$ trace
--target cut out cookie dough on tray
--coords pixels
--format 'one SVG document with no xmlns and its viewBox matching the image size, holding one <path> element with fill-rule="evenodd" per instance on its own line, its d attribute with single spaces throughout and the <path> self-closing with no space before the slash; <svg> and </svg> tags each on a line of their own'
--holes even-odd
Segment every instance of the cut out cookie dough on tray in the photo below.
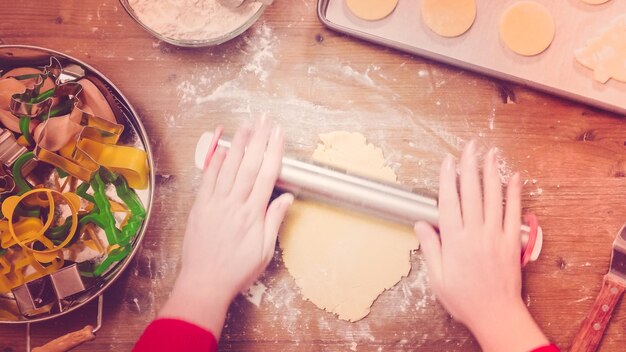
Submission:
<svg viewBox="0 0 626 352">
<path fill-rule="evenodd" d="M 574 56 L 579 63 L 592 70 L 596 81 L 605 83 L 612 78 L 618 81 L 626 82 L 626 15 L 622 15 L 616 19 L 596 37 L 588 41 L 585 46 L 575 51 Z"/>
<path fill-rule="evenodd" d="M 444 37 L 456 37 L 461 35 L 468 31 L 473 24 L 477 14 L 477 6 L 475 0 L 423 0 L 421 4 L 421 10 L 422 18 L 427 27 L 437 34 Z"/>
</svg>

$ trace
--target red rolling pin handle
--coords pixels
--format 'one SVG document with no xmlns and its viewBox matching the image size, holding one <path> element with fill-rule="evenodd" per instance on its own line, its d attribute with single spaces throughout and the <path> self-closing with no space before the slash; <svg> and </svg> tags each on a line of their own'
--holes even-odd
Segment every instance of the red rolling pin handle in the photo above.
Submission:
<svg viewBox="0 0 626 352">
<path fill-rule="evenodd" d="M 537 217 L 535 214 L 530 213 L 524 215 L 524 221 L 526 225 L 530 228 L 528 235 L 528 241 L 525 248 L 522 253 L 521 262 L 522 266 L 527 265 L 532 259 L 532 254 L 534 249 L 537 244 L 538 238 L 539 225 Z"/>
</svg>

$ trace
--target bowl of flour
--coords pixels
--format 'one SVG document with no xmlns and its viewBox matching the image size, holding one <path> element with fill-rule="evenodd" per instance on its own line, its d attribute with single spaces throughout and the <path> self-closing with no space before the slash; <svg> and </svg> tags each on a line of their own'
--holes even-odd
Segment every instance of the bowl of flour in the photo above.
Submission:
<svg viewBox="0 0 626 352">
<path fill-rule="evenodd" d="M 177 46 L 192 47 L 200 47 L 216 45 L 220 44 L 236 37 L 249 28 L 263 13 L 265 6 L 259 1 L 250 1 L 237 8 L 232 8 L 222 4 L 219 0 L 120 0 L 120 2 L 132 18 L 151 34 L 159 39 Z"/>
</svg>

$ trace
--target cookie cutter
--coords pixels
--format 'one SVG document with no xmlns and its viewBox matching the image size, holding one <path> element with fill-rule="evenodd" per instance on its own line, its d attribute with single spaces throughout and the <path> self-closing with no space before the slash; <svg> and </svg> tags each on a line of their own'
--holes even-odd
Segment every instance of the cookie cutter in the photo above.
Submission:
<svg viewBox="0 0 626 352">
<path fill-rule="evenodd" d="M 12 132 L 6 129 L 0 128 L 0 163 L 10 167 L 17 159 L 18 157 L 27 152 L 27 148 L 18 144 Z"/>
<path fill-rule="evenodd" d="M 17 251 L 9 250 L 6 254 L 0 257 L 0 292 L 9 292 L 14 288 L 36 279 L 55 272 L 62 268 L 64 261 L 62 257 L 57 257 L 45 267 L 35 258 L 33 254 L 26 251 Z M 12 258 L 11 262 L 8 261 L 7 256 Z"/>
<path fill-rule="evenodd" d="M 37 80 L 33 88 L 12 96 L 10 110 L 12 114 L 20 117 L 20 130 L 29 144 L 35 144 L 35 154 L 37 158 L 53 165 L 84 181 L 88 182 L 101 165 L 123 175 L 133 188 L 144 189 L 148 184 L 148 172 L 147 153 L 137 148 L 116 145 L 123 131 L 124 127 L 81 109 L 79 96 L 83 91 L 82 85 L 74 80 L 84 77 L 84 70 L 77 65 L 71 66 L 69 70 L 64 69 L 58 59 L 51 57 L 49 65 L 44 66 L 42 73 L 37 75 Z M 52 112 L 52 104 L 55 99 L 67 101 L 71 108 L 70 113 L 56 118 Z M 59 129 L 53 128 L 57 141 L 56 145 L 47 145 L 46 136 L 50 125 L 57 125 L 62 118 L 61 124 L 65 123 L 66 128 Z M 43 120 L 40 136 L 35 143 L 30 132 L 30 123 L 33 118 Z M 57 85 L 52 94 L 39 93 L 46 79 L 52 77 Z M 70 155 L 61 155 L 54 153 L 76 138 L 75 147 Z"/>
<path fill-rule="evenodd" d="M 44 311 L 49 311 L 53 308 L 62 311 L 64 306 L 59 302 L 85 290 L 87 286 L 80 275 L 78 268 L 76 264 L 72 264 L 55 272 L 18 286 L 12 290 L 14 296 L 19 310 L 22 315 L 27 316 L 40 314 Z"/>
<path fill-rule="evenodd" d="M 85 70 L 84 79 L 89 80 L 100 92 L 112 111 L 112 114 L 120 125 L 124 126 L 124 132 L 120 137 L 124 144 L 133 145 L 145 150 L 147 154 L 148 172 L 148 187 L 144 190 L 137 189 L 136 193 L 146 207 L 142 221 L 138 225 L 139 230 L 127 247 L 128 255 L 100 276 L 83 291 L 72 296 L 70 300 L 63 300 L 63 310 L 30 316 L 24 316 L 20 314 L 16 302 L 8 298 L 0 311 L 0 324 L 25 324 L 27 348 L 30 351 L 30 323 L 54 319 L 84 306 L 95 299 L 97 300 L 97 318 L 95 328 L 87 327 L 87 335 L 91 336 L 99 330 L 102 324 L 103 298 L 103 292 L 114 283 L 128 266 L 132 257 L 137 251 L 140 243 L 145 235 L 147 222 L 150 216 L 154 186 L 154 179 L 153 164 L 146 132 L 137 113 L 120 90 L 101 73 L 86 63 L 56 51 L 38 47 L 14 45 L 0 45 L 0 69 L 6 72 L 13 67 L 34 66 L 40 67 L 48 63 L 51 56 L 57 58 L 64 66 L 68 67 L 75 64 Z M 0 283 L 3 278 L 2 272 L 6 270 L 2 265 L 2 261 L 17 254 L 10 248 L 4 256 L 0 254 Z M 63 147 L 58 153 L 64 156 L 72 154 L 75 145 Z M 75 341 L 76 333 L 71 333 L 72 341 Z M 36 278 L 30 275 L 26 281 Z M 75 77 L 84 76 L 78 72 Z M 74 346 L 87 339 L 81 339 Z M 35 259 L 30 255 L 30 261 Z M 51 265 L 58 265 L 56 261 Z M 68 73 L 69 78 L 73 73 Z M 6 110 L 6 115 L 11 114 Z"/>
<path fill-rule="evenodd" d="M 79 83 L 69 82 L 58 87 L 58 89 L 72 85 L 68 90 L 61 90 L 63 94 L 69 94 L 73 107 L 69 114 L 61 117 L 48 117 L 43 123 L 40 136 L 35 147 L 35 154 L 37 158 L 53 165 L 84 181 L 88 182 L 97 170 L 102 166 L 120 174 L 126 178 L 132 188 L 145 189 L 148 185 L 148 165 L 146 152 L 137 148 L 116 145 L 125 127 L 85 111 L 79 107 L 80 101 L 78 97 L 82 91 L 82 87 Z M 48 145 L 46 137 L 50 125 L 56 124 L 60 119 L 66 119 L 60 123 L 67 122 L 67 128 L 54 131 L 57 140 L 56 145 Z M 54 149 L 60 150 L 59 154 L 54 153 Z M 66 134 L 59 137 L 58 132 Z"/>
<path fill-rule="evenodd" d="M 8 220 L 8 230 L 14 242 L 20 246 L 23 250 L 32 252 L 38 261 L 46 263 L 51 262 L 60 249 L 64 248 L 72 239 L 76 232 L 78 224 L 78 209 L 80 206 L 80 199 L 74 193 L 62 193 L 55 190 L 43 188 L 38 188 L 29 191 L 19 196 L 13 196 L 6 199 L 2 204 L 2 212 Z M 23 239 L 16 230 L 16 226 L 13 215 L 17 207 L 28 197 L 32 195 L 36 195 L 39 193 L 45 193 L 47 200 L 49 209 L 47 218 L 42 228 L 33 234 L 31 231 L 26 232 L 27 240 Z M 71 227 L 64 241 L 57 246 L 44 236 L 45 232 L 51 227 L 55 212 L 55 196 L 63 199 L 69 208 L 71 213 Z M 41 250 L 33 248 L 33 242 L 39 242 L 47 248 Z"/>
<path fill-rule="evenodd" d="M 40 116 L 44 113 L 49 113 L 53 100 L 53 94 L 42 94 L 44 98 L 40 98 L 40 91 L 47 78 L 54 78 L 55 85 L 59 83 L 58 78 L 62 71 L 62 67 L 58 59 L 54 57 L 50 57 L 50 63 L 42 68 L 42 74 L 34 74 L 36 80 L 33 88 L 28 88 L 22 93 L 17 93 L 12 96 L 9 107 L 12 114 L 19 117 L 26 116 L 32 118 Z M 59 87 L 53 91 L 55 94 Z"/>
<path fill-rule="evenodd" d="M 4 199 L 5 197 L 13 192 L 15 188 L 15 183 L 13 179 L 8 173 L 4 167 L 0 166 L 0 201 Z"/>
</svg>

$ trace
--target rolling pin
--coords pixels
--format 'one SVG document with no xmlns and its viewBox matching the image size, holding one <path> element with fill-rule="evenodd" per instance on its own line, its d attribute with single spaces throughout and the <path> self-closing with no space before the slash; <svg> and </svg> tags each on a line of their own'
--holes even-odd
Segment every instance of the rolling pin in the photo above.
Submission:
<svg viewBox="0 0 626 352">
<path fill-rule="evenodd" d="M 397 185 L 383 183 L 362 177 L 349 174 L 345 171 L 283 157 L 281 170 L 275 187 L 282 191 L 292 193 L 295 197 L 316 200 L 367 213 L 397 222 L 412 226 L 418 221 L 424 221 L 438 228 L 438 212 L 437 201 L 433 198 L 418 194 L 402 188 Z M 524 257 L 523 264 L 537 259 L 541 250 L 543 238 L 542 230 L 533 215 L 525 219 L 528 224 L 521 227 L 520 234 Z M 213 137 L 213 133 L 205 132 L 198 141 L 195 153 L 195 166 L 202 170 L 207 153 Z M 230 143 L 220 138 L 218 145 L 225 148 L 230 148 Z"/>
</svg>

